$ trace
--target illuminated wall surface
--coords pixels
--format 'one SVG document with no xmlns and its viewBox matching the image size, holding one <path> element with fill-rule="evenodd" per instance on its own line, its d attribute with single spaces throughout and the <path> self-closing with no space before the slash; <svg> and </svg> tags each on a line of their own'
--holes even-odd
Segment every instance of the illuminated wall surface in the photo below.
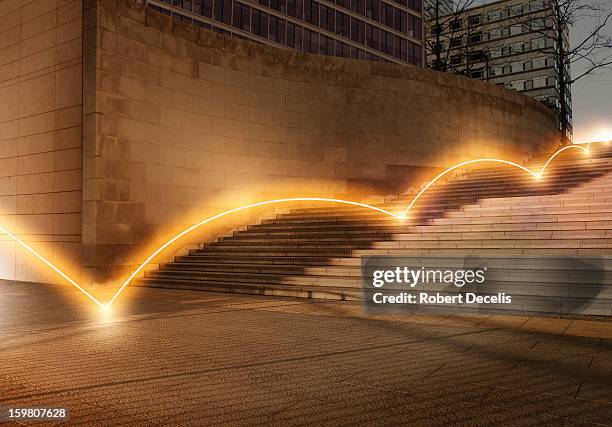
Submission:
<svg viewBox="0 0 612 427">
<path fill-rule="evenodd" d="M 552 150 L 556 126 L 554 115 L 536 101 L 498 87 L 452 75 L 439 74 L 411 66 L 373 63 L 284 51 L 194 28 L 129 0 L 88 2 L 83 12 L 80 2 L 37 2 L 7 0 L 0 2 L 0 92 L 0 134 L 2 223 L 82 282 L 119 278 L 150 251 L 152 242 L 165 239 L 173 232 L 223 209 L 276 197 L 337 197 L 356 201 L 371 195 L 396 194 L 412 184 L 424 182 L 443 167 L 480 156 L 519 160 L 532 153 Z M 0 277 L 24 280 L 59 281 L 3 236 Z M 71 271 L 70 265 L 83 265 L 82 271 Z"/>
<path fill-rule="evenodd" d="M 82 230 L 81 221 L 82 201 L 82 85 L 82 22 L 81 1 L 31 1 L 1 0 L 0 5 L 0 222 L 23 237 L 54 262 L 78 265 L 81 250 Z M 28 254 L 15 247 L 15 243 L 1 234 L 0 239 L 0 277 L 49 282 L 57 279 L 48 268 L 44 268 Z"/>
</svg>

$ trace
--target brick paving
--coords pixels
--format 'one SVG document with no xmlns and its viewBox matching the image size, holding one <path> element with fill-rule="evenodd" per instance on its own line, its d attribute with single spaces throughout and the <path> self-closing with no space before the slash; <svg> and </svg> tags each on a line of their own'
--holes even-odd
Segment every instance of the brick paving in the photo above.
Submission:
<svg viewBox="0 0 612 427">
<path fill-rule="evenodd" d="M 612 425 L 612 322 L 605 320 L 538 318 L 507 316 L 393 316 L 365 318 L 357 304 L 156 289 L 131 289 L 106 318 L 91 309 L 69 288 L 8 282 L 0 282 L 0 406 L 69 406 L 73 425 L 253 425 L 338 424 L 493 425 Z"/>
</svg>

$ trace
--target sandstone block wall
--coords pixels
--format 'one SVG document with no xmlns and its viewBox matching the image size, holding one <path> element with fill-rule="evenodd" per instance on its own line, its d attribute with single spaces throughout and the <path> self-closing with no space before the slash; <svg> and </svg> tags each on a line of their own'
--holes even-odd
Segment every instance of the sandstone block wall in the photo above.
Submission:
<svg viewBox="0 0 612 427">
<path fill-rule="evenodd" d="M 367 195 L 397 193 L 441 167 L 469 158 L 488 156 L 518 159 L 532 153 L 550 149 L 556 142 L 556 118 L 546 107 L 527 97 L 479 81 L 417 68 L 305 55 L 232 39 L 182 24 L 130 0 L 90 1 L 84 12 L 84 160 L 83 225 L 84 263 L 96 282 L 119 276 L 142 256 L 148 242 L 168 236 L 172 230 L 227 207 L 279 196 L 320 196 L 356 199 Z"/>
<path fill-rule="evenodd" d="M 0 223 L 54 262 L 66 266 L 79 266 L 81 253 L 82 169 L 82 85 L 82 0 L 1 0 L 0 5 Z M 0 232 L 0 278 L 31 281 L 54 282 L 58 278 Z M 75 276 L 79 272 L 70 270 Z"/>
</svg>

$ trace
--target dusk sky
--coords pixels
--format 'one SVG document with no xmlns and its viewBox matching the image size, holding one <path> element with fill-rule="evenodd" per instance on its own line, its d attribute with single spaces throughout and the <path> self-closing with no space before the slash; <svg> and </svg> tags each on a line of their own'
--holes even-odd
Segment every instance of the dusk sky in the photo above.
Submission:
<svg viewBox="0 0 612 427">
<path fill-rule="evenodd" d="M 594 140 L 612 139 L 612 69 L 602 69 L 596 75 L 583 78 L 572 87 L 574 130 L 574 142 L 587 142 Z M 582 40 L 597 21 L 584 19 L 578 22 L 572 30 L 570 37 L 572 45 Z M 575 64 L 571 71 L 573 76 L 579 75 L 584 68 L 579 64 Z M 604 0 L 599 3 L 612 10 L 612 0 Z M 608 22 L 606 34 L 612 35 L 612 22 Z M 498 0 L 480 0 L 480 4 L 491 3 Z"/>
</svg>

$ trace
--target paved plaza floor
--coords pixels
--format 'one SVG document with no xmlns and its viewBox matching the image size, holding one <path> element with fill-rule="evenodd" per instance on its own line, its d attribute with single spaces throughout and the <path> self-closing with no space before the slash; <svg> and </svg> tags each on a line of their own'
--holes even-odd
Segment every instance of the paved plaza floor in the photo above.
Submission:
<svg viewBox="0 0 612 427">
<path fill-rule="evenodd" d="M 129 289 L 110 314 L 90 309 L 88 301 L 67 287 L 0 282 L 0 407 L 68 406 L 71 424 L 80 425 L 372 425 L 612 425 L 612 322 L 603 319 L 591 320 L 506 316 L 402 316 L 364 317 L 359 304 L 141 288 Z"/>
</svg>

